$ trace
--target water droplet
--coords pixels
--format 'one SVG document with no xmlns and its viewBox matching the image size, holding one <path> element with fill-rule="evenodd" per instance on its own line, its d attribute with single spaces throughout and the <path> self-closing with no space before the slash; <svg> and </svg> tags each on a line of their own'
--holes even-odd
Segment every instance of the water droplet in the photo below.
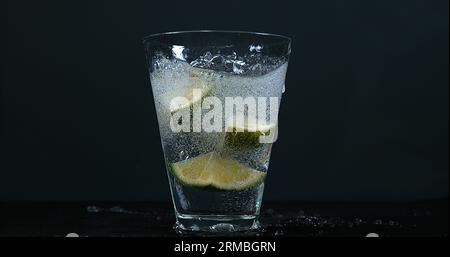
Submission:
<svg viewBox="0 0 450 257">
<path fill-rule="evenodd" d="M 278 236 L 283 236 L 284 235 L 284 231 L 282 230 L 276 230 L 275 234 L 273 235 Z"/>
<path fill-rule="evenodd" d="M 379 219 L 375 220 L 374 224 L 377 225 L 382 225 L 383 223 L 383 221 Z"/>
<path fill-rule="evenodd" d="M 359 218 L 355 218 L 353 222 L 355 225 L 360 225 L 362 222 L 363 224 L 363 220 Z"/>
<path fill-rule="evenodd" d="M 111 212 L 123 213 L 126 212 L 124 209 L 118 206 L 113 206 L 115 207 L 112 207 L 108 210 Z"/>
<path fill-rule="evenodd" d="M 86 208 L 87 212 L 93 213 L 97 213 L 100 212 L 101 209 L 95 206 L 89 206 Z"/>
</svg>

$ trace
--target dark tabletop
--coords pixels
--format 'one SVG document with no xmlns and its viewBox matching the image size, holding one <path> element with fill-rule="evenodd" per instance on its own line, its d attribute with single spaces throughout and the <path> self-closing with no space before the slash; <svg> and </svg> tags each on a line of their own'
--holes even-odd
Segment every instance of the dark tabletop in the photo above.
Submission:
<svg viewBox="0 0 450 257">
<path fill-rule="evenodd" d="M 316 203 L 294 202 L 279 202 L 265 203 L 261 212 L 261 218 L 262 230 L 248 235 L 256 236 L 350 236 L 361 237 L 371 233 L 375 233 L 382 237 L 411 236 L 448 236 L 448 199 L 446 200 L 406 203 Z M 177 236 L 172 227 L 174 223 L 174 213 L 171 203 L 0 203 L 0 236 L 65 236 L 71 232 L 86 237 L 108 236 L 121 237 L 168 237 Z"/>
</svg>

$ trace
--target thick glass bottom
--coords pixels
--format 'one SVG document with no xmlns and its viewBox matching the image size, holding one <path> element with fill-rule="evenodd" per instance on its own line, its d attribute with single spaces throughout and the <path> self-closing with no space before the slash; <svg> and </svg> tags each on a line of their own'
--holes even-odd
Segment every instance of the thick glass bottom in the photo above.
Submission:
<svg viewBox="0 0 450 257">
<path fill-rule="evenodd" d="M 257 215 L 201 215 L 183 214 L 177 213 L 176 217 L 177 221 L 174 227 L 177 233 L 182 234 L 197 234 L 197 233 L 214 235 L 215 234 L 224 234 L 244 232 L 251 232 L 257 231 L 260 227 Z"/>
</svg>

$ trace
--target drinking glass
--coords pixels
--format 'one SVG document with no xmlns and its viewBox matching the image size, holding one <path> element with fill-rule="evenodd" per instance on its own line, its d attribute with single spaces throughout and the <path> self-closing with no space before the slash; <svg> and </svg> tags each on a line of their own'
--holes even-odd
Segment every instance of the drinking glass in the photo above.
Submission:
<svg viewBox="0 0 450 257">
<path fill-rule="evenodd" d="M 212 233 L 247 231 L 259 229 L 258 219 L 272 146 L 277 138 L 278 111 L 284 87 L 290 52 L 290 38 L 283 36 L 263 33 L 228 31 L 186 31 L 150 35 L 144 39 L 144 43 L 167 172 L 176 218 L 175 229 L 179 232 L 194 232 L 198 231 Z"/>
</svg>

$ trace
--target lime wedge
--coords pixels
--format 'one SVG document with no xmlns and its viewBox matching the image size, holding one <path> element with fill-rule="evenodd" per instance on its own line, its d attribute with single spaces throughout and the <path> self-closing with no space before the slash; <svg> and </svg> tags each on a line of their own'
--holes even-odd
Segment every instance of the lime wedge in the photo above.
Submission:
<svg viewBox="0 0 450 257">
<path fill-rule="evenodd" d="M 214 152 L 210 152 L 181 162 L 171 164 L 169 167 L 171 172 L 183 185 L 191 187 L 209 188 L 228 191 L 240 191 L 258 185 L 264 181 L 266 173 L 255 170 L 233 159 L 222 156 L 218 153 Z"/>
<path fill-rule="evenodd" d="M 260 136 L 269 135 L 272 130 L 276 127 L 275 124 L 259 124 L 254 120 L 246 118 L 244 123 L 235 122 L 234 124 L 230 122 L 225 131 L 224 147 L 228 149 L 237 150 L 250 149 L 255 148 L 261 145 L 260 140 Z"/>
<path fill-rule="evenodd" d="M 177 105 L 171 106 L 170 110 L 171 114 L 175 113 L 179 111 L 187 108 L 191 108 L 194 104 L 201 102 L 206 96 L 210 95 L 211 92 L 213 87 L 197 76 L 195 75 L 191 75 L 190 78 L 190 83 L 191 83 L 179 96 L 185 97 L 188 101 Z M 200 97 L 194 98 L 195 90 L 200 90 Z"/>
</svg>

